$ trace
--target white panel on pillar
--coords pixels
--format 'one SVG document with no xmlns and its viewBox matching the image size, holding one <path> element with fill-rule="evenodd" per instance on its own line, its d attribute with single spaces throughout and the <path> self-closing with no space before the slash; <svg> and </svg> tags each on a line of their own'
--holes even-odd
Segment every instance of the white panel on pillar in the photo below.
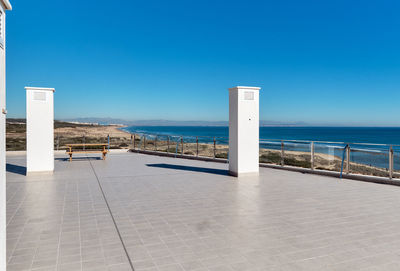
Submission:
<svg viewBox="0 0 400 271">
<path fill-rule="evenodd" d="M 26 111 L 27 117 L 27 135 L 26 133 L 27 141 L 27 174 L 38 173 L 53 172 L 54 168 L 54 100 L 53 95 L 55 90 L 52 88 L 42 88 L 26 87 L 26 102 L 27 106 Z"/>
<path fill-rule="evenodd" d="M 240 86 L 229 89 L 229 173 L 234 176 L 251 175 L 258 175 L 259 171 L 259 92 L 260 88 L 256 87 L 247 87 Z"/>
</svg>

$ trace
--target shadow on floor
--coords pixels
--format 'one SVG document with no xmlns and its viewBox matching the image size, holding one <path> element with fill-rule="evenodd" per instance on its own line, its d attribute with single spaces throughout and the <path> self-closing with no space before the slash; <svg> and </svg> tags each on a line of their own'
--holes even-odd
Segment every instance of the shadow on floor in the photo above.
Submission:
<svg viewBox="0 0 400 271">
<path fill-rule="evenodd" d="M 26 168 L 25 166 L 21 166 L 7 163 L 6 166 L 6 171 L 9 172 L 22 175 L 26 176 Z"/>
<path fill-rule="evenodd" d="M 200 172 L 214 174 L 227 176 L 229 175 L 227 170 L 219 169 L 207 168 L 190 166 L 178 165 L 170 164 L 160 163 L 158 164 L 146 164 L 147 166 L 152 167 L 162 168 L 179 170 L 196 172 Z"/>
<path fill-rule="evenodd" d="M 102 158 L 100 157 L 73 157 L 72 160 L 72 162 L 76 161 L 80 161 L 95 160 L 102 160 Z M 65 161 L 69 162 L 69 157 L 65 158 L 55 158 L 56 161 L 62 161 L 66 162 Z"/>
</svg>

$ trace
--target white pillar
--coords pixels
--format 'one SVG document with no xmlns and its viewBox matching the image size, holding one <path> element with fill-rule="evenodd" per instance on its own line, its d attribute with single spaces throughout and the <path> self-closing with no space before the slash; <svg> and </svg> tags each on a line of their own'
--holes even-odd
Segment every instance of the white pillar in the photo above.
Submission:
<svg viewBox="0 0 400 271">
<path fill-rule="evenodd" d="M 258 175 L 259 171 L 259 92 L 260 88 L 256 87 L 247 87 L 240 86 L 229 89 L 229 173 L 234 176 L 251 175 Z"/>
<path fill-rule="evenodd" d="M 0 270 L 6 270 L 6 172 L 6 157 L 5 132 L 6 106 L 6 81 L 5 83 L 6 69 L 5 62 L 6 52 L 5 47 L 6 49 L 6 32 L 5 23 L 6 21 L 5 10 L 11 10 L 11 6 L 8 0 L 0 0 L 0 111 L 1 109 L 0 116 Z"/>
<path fill-rule="evenodd" d="M 36 173 L 53 172 L 54 168 L 54 107 L 53 94 L 55 90 L 52 88 L 40 88 L 26 87 L 26 114 L 27 130 L 26 134 L 27 142 L 27 174 Z"/>
</svg>

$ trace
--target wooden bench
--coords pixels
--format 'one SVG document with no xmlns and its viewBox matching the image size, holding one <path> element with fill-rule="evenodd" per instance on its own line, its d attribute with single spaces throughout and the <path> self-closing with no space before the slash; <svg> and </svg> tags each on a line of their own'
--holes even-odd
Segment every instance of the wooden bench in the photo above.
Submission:
<svg viewBox="0 0 400 271">
<path fill-rule="evenodd" d="M 68 153 L 70 157 L 69 161 L 72 161 L 72 154 L 75 153 L 102 153 L 102 159 L 104 160 L 106 159 L 106 155 L 108 152 L 109 151 L 105 148 L 109 145 L 107 143 L 103 144 L 91 143 L 89 144 L 68 144 L 65 146 L 69 149 L 66 150 L 67 155 Z M 100 150 L 94 149 L 86 149 L 86 147 L 97 147 L 95 146 L 100 147 L 102 148 Z M 77 147 L 82 147 L 82 149 L 76 150 L 72 149 Z"/>
</svg>

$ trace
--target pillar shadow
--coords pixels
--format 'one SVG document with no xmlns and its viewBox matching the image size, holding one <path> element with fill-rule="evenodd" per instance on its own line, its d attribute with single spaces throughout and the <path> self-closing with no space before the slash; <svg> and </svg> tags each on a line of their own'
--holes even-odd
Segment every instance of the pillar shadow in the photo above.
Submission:
<svg viewBox="0 0 400 271">
<path fill-rule="evenodd" d="M 26 176 L 26 168 L 25 166 L 21 166 L 12 164 L 6 163 L 6 171 L 12 173 L 18 174 Z"/>
<path fill-rule="evenodd" d="M 215 174 L 220 175 L 229 176 L 228 170 L 218 169 L 209 168 L 199 167 L 190 166 L 178 165 L 170 164 L 161 163 L 157 164 L 146 164 L 146 166 L 159 168 L 163 168 L 170 169 L 188 171 L 197 172 Z"/>
</svg>

